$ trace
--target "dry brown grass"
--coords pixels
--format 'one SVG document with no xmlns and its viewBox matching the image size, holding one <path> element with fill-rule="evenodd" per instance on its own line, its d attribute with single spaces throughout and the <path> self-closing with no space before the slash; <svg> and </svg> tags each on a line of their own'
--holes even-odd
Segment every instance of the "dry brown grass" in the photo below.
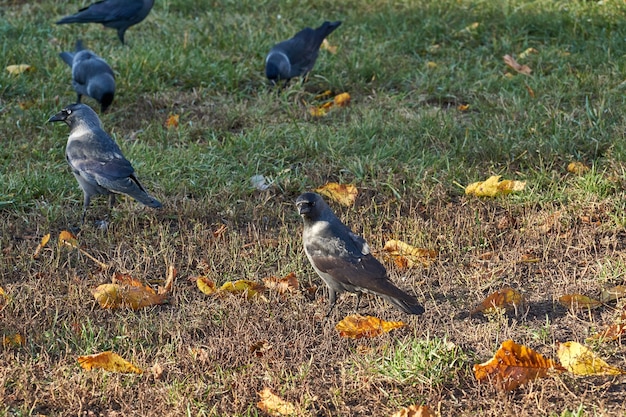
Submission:
<svg viewBox="0 0 626 417">
<path fill-rule="evenodd" d="M 447 415 L 526 416 L 560 414 L 563 409 L 576 410 L 581 403 L 591 415 L 618 415 L 624 412 L 624 377 L 575 378 L 564 376 L 535 382 L 505 395 L 475 381 L 470 366 L 490 358 L 501 341 L 511 338 L 554 358 L 557 341 L 582 340 L 613 316 L 610 307 L 588 314 L 575 314 L 554 302 L 564 292 L 598 293 L 602 287 L 622 283 L 624 236 L 621 230 L 612 226 L 603 202 L 589 206 L 587 214 L 598 222 L 585 222 L 578 207 L 457 199 L 436 192 L 426 204 L 413 201 L 376 203 L 372 193 L 364 192 L 353 209 L 336 210 L 378 249 L 392 236 L 425 247 L 441 250 L 435 265 L 407 273 L 388 265 L 393 279 L 425 301 L 426 315 L 409 318 L 376 299 L 369 298 L 360 312 L 409 323 L 410 327 L 372 340 L 341 340 L 331 325 L 354 308 L 353 296 L 343 297 L 329 323 L 321 323 L 326 307 L 325 289 L 310 297 L 303 294 L 285 298 L 273 293 L 265 294 L 269 301 L 248 301 L 236 296 L 213 298 L 200 294 L 190 277 L 205 275 L 219 283 L 240 278 L 258 280 L 295 271 L 302 287 L 321 284 L 303 256 L 300 239 L 301 223 L 290 202 L 295 195 L 255 195 L 228 213 L 215 213 L 211 202 L 187 200 L 156 214 L 125 201 L 114 210 L 114 220 L 107 232 L 86 226 L 78 238 L 85 249 L 117 270 L 154 282 L 164 279 L 167 264 L 179 269 L 171 304 L 138 311 L 103 311 L 92 298 L 89 290 L 111 278 L 87 258 L 51 244 L 36 261 L 31 258 L 33 251 L 44 232 L 57 233 L 64 225 L 39 226 L 46 223 L 35 214 L 18 218 L 3 214 L 1 275 L 4 289 L 13 299 L 0 313 L 3 334 L 21 333 L 27 338 L 24 347 L 4 348 L 0 355 L 0 394 L 6 410 L 23 415 L 256 415 L 257 392 L 266 387 L 301 407 L 304 415 L 388 415 L 402 406 L 423 402 Z M 435 337 L 446 339 L 461 348 L 465 361 L 452 367 L 445 382 L 432 385 L 414 381 L 402 384 L 372 370 L 367 361 L 386 348 Z M 467 312 L 486 295 L 507 284 L 525 293 L 528 308 L 516 316 L 468 317 Z M 83 371 L 77 366 L 76 356 L 112 349 L 146 370 L 142 376 Z M 611 364 L 626 368 L 626 350 L 620 342 L 599 347 Z M 250 345 L 265 340 L 272 348 L 260 358 L 250 352 Z M 532 254 L 539 262 L 519 263 L 521 254 Z M 223 223 L 229 227 L 219 238 L 212 234 Z M 164 371 L 156 376 L 151 370 L 157 363 Z M 91 215 L 103 214 L 101 205 Z M 68 207 L 70 217 L 78 208 Z"/>
</svg>

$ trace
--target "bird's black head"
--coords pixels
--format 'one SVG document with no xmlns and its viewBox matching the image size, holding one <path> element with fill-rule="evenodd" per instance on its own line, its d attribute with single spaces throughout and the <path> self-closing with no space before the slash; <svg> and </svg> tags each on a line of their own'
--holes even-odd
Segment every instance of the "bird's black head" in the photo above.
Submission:
<svg viewBox="0 0 626 417">
<path fill-rule="evenodd" d="M 318 218 L 323 210 L 326 206 L 326 204 L 320 195 L 311 192 L 307 192 L 299 196 L 296 201 L 296 205 L 298 212 L 303 218 L 316 220 Z"/>
<path fill-rule="evenodd" d="M 112 103 L 114 98 L 114 93 L 109 92 L 104 94 L 103 95 L 101 101 L 101 111 L 102 113 L 106 112 L 106 111 Z"/>
<path fill-rule="evenodd" d="M 87 105 L 79 103 L 75 103 L 67 106 L 53 116 L 48 119 L 47 123 L 58 122 L 65 122 L 70 128 L 81 123 L 85 123 L 92 125 L 99 126 L 99 119 L 94 111 Z"/>
</svg>

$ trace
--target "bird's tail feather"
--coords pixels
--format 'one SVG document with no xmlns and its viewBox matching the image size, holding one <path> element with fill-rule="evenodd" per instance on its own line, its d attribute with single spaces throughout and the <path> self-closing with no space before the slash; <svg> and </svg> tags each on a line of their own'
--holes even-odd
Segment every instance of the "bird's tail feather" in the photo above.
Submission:
<svg viewBox="0 0 626 417">
<path fill-rule="evenodd" d="M 420 315 L 424 313 L 425 311 L 424 307 L 418 303 L 416 299 L 408 294 L 404 293 L 399 290 L 400 292 L 394 296 L 388 295 L 381 295 L 381 297 L 399 309 L 403 311 L 408 314 Z"/>
</svg>

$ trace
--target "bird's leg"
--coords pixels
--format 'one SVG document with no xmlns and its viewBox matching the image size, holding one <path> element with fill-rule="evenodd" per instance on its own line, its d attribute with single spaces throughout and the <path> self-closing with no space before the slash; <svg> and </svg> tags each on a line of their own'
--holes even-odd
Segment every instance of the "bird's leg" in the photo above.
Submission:
<svg viewBox="0 0 626 417">
<path fill-rule="evenodd" d="M 111 193 L 109 196 L 109 205 L 108 203 L 109 209 L 112 209 L 115 203 L 116 199 L 116 198 L 115 194 Z"/>
<path fill-rule="evenodd" d="M 336 303 L 336 293 L 334 290 L 329 288 L 329 309 L 324 319 L 324 321 L 326 321 L 330 315 Z"/>
<path fill-rule="evenodd" d="M 357 293 L 357 300 L 355 308 L 355 313 L 359 314 L 358 313 L 358 311 L 362 294 L 360 291 L 358 292 Z"/>
<path fill-rule="evenodd" d="M 77 103 L 81 103 L 82 98 L 82 94 L 78 93 L 77 96 Z"/>
<path fill-rule="evenodd" d="M 81 225 L 84 225 L 86 214 L 88 208 L 90 204 L 90 195 L 86 193 L 84 193 L 84 201 L 82 214 L 81 221 Z"/>
</svg>

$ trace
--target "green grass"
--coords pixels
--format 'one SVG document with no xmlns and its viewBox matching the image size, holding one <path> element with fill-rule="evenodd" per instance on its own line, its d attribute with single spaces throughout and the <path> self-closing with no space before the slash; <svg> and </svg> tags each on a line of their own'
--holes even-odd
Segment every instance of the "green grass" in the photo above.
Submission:
<svg viewBox="0 0 626 417">
<path fill-rule="evenodd" d="M 554 358 L 556 341 L 580 340 L 612 321 L 621 304 L 578 315 L 553 303 L 561 294 L 579 292 L 594 296 L 603 289 L 624 283 L 625 168 L 625 108 L 626 4 L 614 1 L 380 1 L 158 1 L 146 20 L 126 32 L 126 47 L 119 44 L 115 31 L 96 25 L 54 25 L 55 21 L 89 2 L 4 0 L 0 4 L 0 285 L 11 299 L 0 311 L 0 337 L 21 333 L 27 338 L 24 346 L 0 348 L 0 416 L 101 414 L 146 415 L 260 415 L 257 392 L 265 387 L 300 407 L 304 415 L 390 415 L 402 406 L 424 402 L 445 415 L 593 415 L 623 415 L 623 380 L 547 378 L 501 396 L 472 378 L 472 364 L 487 360 L 507 337 Z M 133 164 L 142 183 L 166 205 L 164 211 L 151 211 L 124 197 L 111 212 L 107 231 L 93 225 L 108 214 L 104 197 L 94 199 L 79 237 L 81 247 L 116 270 L 155 284 L 163 281 L 167 265 L 175 265 L 179 273 L 169 305 L 134 312 L 102 310 L 92 299 L 91 290 L 112 276 L 78 253 L 57 246 L 58 231 L 78 224 L 83 196 L 63 158 L 68 127 L 44 122 L 74 99 L 69 69 L 57 55 L 80 39 L 114 67 L 118 91 L 109 112 L 99 117 Z M 391 278 L 425 304 L 427 313 L 419 318 L 403 316 L 376 298 L 368 298 L 363 311 L 381 318 L 406 321 L 412 328 L 365 341 L 341 340 L 332 326 L 353 307 L 351 296 L 339 301 L 337 313 L 325 324 L 320 321 L 327 301 L 323 285 L 305 260 L 300 241 L 301 222 L 292 204 L 297 196 L 328 181 L 354 183 L 360 191 L 354 207 L 331 205 L 338 215 L 368 240 L 377 257 L 386 240 L 396 238 L 440 253 L 432 267 L 405 271 L 386 261 Z M 327 40 L 339 48 L 336 54 L 323 50 L 307 82 L 295 81 L 280 93 L 267 87 L 263 59 L 273 44 L 326 19 L 344 22 Z M 294 271 L 303 291 L 286 299 L 269 293 L 267 302 L 200 295 L 192 279 L 202 274 L 217 282 L 285 275 Z M 507 285 L 524 291 L 529 309 L 514 315 L 467 318 L 466 313 L 491 292 Z M 83 371 L 75 364 L 78 356 L 111 349 L 147 370 L 143 377 Z M 465 197 L 463 186 L 491 175 L 527 181 L 525 192 L 490 200 Z M 308 110 L 321 101 L 315 96 L 327 90 L 350 93 L 351 104 L 317 119 Z M 626 368 L 623 344 L 609 342 L 600 350 L 609 363 Z M 532 68 L 531 77 L 517 74 L 503 63 L 506 53 Z M 259 193 L 249 183 L 253 175 L 264 175 L 274 186 Z M 46 232 L 53 238 L 38 260 L 31 259 L 35 246 Z M 569 161 L 583 161 L 591 170 L 579 176 L 566 172 Z M 248 348 L 263 339 L 272 347 L 264 357 L 251 355 Z M 35 68 L 16 77 L 3 68 L 23 62 Z M 171 114 L 181 115 L 178 128 L 164 127 Z M 519 262 L 524 254 L 540 260 L 535 263 Z M 228 228 L 222 237 L 212 234 L 223 224 Z M 157 363 L 165 370 L 160 376 L 151 371 Z"/>
</svg>

